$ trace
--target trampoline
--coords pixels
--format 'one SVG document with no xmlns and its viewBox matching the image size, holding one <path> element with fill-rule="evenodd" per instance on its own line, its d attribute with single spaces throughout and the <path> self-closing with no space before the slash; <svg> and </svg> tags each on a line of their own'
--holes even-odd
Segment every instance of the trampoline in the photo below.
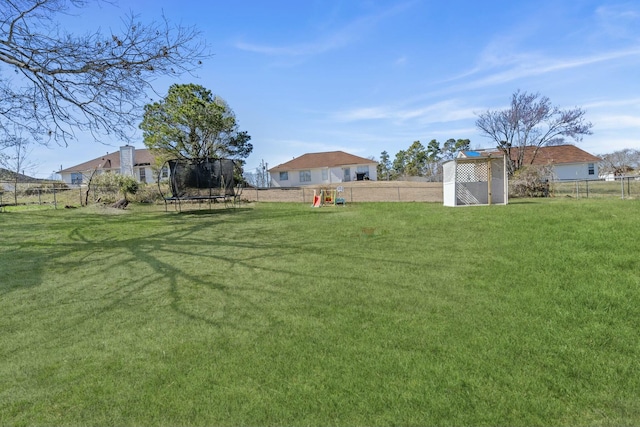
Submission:
<svg viewBox="0 0 640 427">
<path fill-rule="evenodd" d="M 234 172 L 236 165 L 232 159 L 203 159 L 199 161 L 175 160 L 169 160 L 162 166 L 168 168 L 169 174 L 169 195 L 164 192 L 161 184 L 164 180 L 159 176 L 158 181 L 159 191 L 165 202 L 165 212 L 169 203 L 174 203 L 178 210 L 182 210 L 182 202 L 193 201 L 208 202 L 210 209 L 212 204 L 221 201 L 228 205 L 236 206 L 239 202 L 242 188 L 235 185 Z"/>
</svg>

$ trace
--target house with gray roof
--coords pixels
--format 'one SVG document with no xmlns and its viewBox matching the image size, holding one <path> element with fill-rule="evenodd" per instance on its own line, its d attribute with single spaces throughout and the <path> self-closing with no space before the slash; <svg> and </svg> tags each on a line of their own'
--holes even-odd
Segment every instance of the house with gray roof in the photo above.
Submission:
<svg viewBox="0 0 640 427">
<path fill-rule="evenodd" d="M 377 161 L 357 156 L 341 151 L 330 151 L 332 152 L 308 153 L 269 169 L 272 187 L 296 187 L 310 185 L 327 185 L 360 180 L 377 180 Z"/>
</svg>

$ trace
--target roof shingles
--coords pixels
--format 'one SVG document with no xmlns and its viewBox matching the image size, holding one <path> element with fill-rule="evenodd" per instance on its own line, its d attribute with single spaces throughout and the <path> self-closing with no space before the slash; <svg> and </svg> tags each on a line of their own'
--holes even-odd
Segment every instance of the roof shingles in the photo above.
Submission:
<svg viewBox="0 0 640 427">
<path fill-rule="evenodd" d="M 377 163 L 376 161 L 346 153 L 342 151 L 331 151 L 333 152 L 310 153 L 305 154 L 299 157 L 271 168 L 269 172 L 296 170 L 300 170 L 327 167 L 337 167 L 347 165 L 366 164 Z"/>
<path fill-rule="evenodd" d="M 530 165 L 528 164 L 538 165 L 584 163 L 598 163 L 601 159 L 581 149 L 574 145 L 566 144 L 565 145 L 549 146 L 545 146 L 539 147 L 534 159 L 533 156 L 537 147 L 530 146 L 525 147 L 523 161 L 522 165 Z M 511 152 L 511 158 L 515 161 L 518 154 L 518 150 L 513 148 Z M 501 150 L 493 149 L 483 151 L 491 153 L 501 153 Z"/>
<path fill-rule="evenodd" d="M 105 155 L 77 165 L 61 170 L 60 173 L 80 172 L 84 172 L 96 169 L 120 169 L 120 151 L 109 153 Z M 134 149 L 134 166 L 149 164 L 153 164 L 155 158 L 148 149 Z"/>
<path fill-rule="evenodd" d="M 557 146 L 550 146 L 540 147 L 532 163 L 531 161 L 534 151 L 534 147 L 526 147 L 524 154 L 524 165 L 532 164 L 536 165 L 557 164 L 584 163 L 598 163 L 601 159 L 581 149 L 574 145 L 559 145 Z"/>
</svg>

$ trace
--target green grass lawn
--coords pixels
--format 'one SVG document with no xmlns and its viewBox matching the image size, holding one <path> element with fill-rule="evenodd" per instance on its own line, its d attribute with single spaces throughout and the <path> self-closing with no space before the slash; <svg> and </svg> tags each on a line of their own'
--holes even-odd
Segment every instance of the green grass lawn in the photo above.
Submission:
<svg viewBox="0 0 640 427">
<path fill-rule="evenodd" d="M 446 208 L 438 204 L 410 203 L 351 204 L 345 207 L 313 209 L 303 204 L 255 204 L 239 209 L 164 213 L 137 205 L 117 216 L 97 209 L 10 211 L 0 214 L 0 425 L 640 425 L 640 200 L 517 200 L 508 206 Z"/>
</svg>

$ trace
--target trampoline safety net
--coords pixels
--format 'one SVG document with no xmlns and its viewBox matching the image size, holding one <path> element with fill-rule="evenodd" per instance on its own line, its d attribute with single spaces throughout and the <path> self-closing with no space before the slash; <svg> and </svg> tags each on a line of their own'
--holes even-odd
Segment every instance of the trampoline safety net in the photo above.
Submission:
<svg viewBox="0 0 640 427">
<path fill-rule="evenodd" d="M 234 179 L 234 173 L 235 165 L 233 160 L 227 159 L 205 159 L 198 162 L 189 162 L 182 160 L 174 160 L 168 161 L 170 173 L 170 184 L 172 197 L 178 199 L 201 198 L 233 197 L 235 184 Z"/>
</svg>

